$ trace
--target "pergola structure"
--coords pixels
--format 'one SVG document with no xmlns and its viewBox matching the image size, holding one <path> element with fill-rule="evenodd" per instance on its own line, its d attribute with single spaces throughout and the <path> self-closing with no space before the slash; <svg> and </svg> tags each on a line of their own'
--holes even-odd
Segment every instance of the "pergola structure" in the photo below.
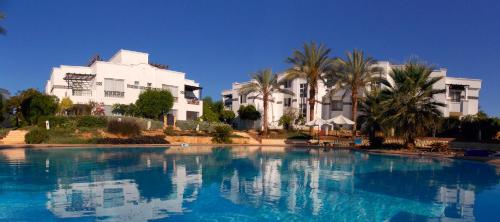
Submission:
<svg viewBox="0 0 500 222">
<path fill-rule="evenodd" d="M 91 74 L 71 73 L 66 73 L 66 75 L 63 79 L 67 82 L 68 86 L 69 87 L 67 88 L 72 90 L 73 95 L 75 95 L 75 91 L 77 93 L 87 93 L 91 92 L 92 83 L 96 76 L 95 74 Z"/>
</svg>

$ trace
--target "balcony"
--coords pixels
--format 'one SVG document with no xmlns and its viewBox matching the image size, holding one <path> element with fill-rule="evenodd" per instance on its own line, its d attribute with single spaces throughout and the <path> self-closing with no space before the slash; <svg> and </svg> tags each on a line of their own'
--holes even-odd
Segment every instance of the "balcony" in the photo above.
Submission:
<svg viewBox="0 0 500 222">
<path fill-rule="evenodd" d="M 198 105 L 200 104 L 200 100 L 196 98 L 186 98 L 187 103 L 193 105 Z"/>
<path fill-rule="evenodd" d="M 124 98 L 124 93 L 126 92 L 118 91 L 104 91 L 104 96 L 107 97 L 120 98 Z"/>
</svg>

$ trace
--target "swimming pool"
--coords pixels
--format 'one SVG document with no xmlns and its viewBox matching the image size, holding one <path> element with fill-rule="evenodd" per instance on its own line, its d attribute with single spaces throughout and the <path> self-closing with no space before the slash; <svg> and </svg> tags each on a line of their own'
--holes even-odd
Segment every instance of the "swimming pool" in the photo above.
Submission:
<svg viewBox="0 0 500 222">
<path fill-rule="evenodd" d="M 495 167 L 477 162 L 424 158 L 377 155 L 345 150 L 339 150 L 321 153 L 285 152 L 281 149 L 268 149 L 264 152 L 257 147 L 190 147 L 186 148 L 136 148 L 0 149 L 0 221 L 422 221 L 438 219 L 450 219 L 458 221 L 491 221 L 498 217 L 500 202 L 500 174 Z"/>
</svg>

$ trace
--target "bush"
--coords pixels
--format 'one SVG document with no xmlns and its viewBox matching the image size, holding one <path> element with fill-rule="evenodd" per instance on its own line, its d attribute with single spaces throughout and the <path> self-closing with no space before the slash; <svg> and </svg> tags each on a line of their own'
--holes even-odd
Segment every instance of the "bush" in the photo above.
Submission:
<svg viewBox="0 0 500 222">
<path fill-rule="evenodd" d="M 170 136 L 175 135 L 175 131 L 173 127 L 174 126 L 168 126 L 164 131 L 165 135 L 169 135 Z"/>
<path fill-rule="evenodd" d="M 42 128 L 32 128 L 25 136 L 25 142 L 28 144 L 38 144 L 42 143 L 48 139 L 48 135 L 47 130 L 46 130 Z"/>
<path fill-rule="evenodd" d="M 125 120 L 116 119 L 109 121 L 107 125 L 107 131 L 111 133 L 118 134 L 126 136 L 136 136 L 140 135 L 141 131 L 140 127 L 138 123 L 132 120 Z"/>
<path fill-rule="evenodd" d="M 289 135 L 287 139 L 306 140 L 308 140 L 312 139 L 312 136 L 308 134 L 302 133 L 295 133 L 297 134 L 293 134 Z"/>
<path fill-rule="evenodd" d="M 176 126 L 180 128 L 182 130 L 190 130 L 192 131 L 196 130 L 198 123 L 197 121 L 189 120 L 177 120 L 176 122 Z"/>
<path fill-rule="evenodd" d="M 76 126 L 79 127 L 100 127 L 98 128 L 106 127 L 107 122 L 106 118 L 99 116 L 82 116 L 77 118 L 77 122 Z"/>
<path fill-rule="evenodd" d="M 63 116 L 45 116 L 47 117 L 43 117 L 39 118 L 38 123 L 38 127 L 43 128 L 47 127 L 46 126 L 45 120 L 46 122 L 48 120 L 50 124 L 50 128 L 74 128 L 76 124 L 76 122 L 74 118 Z"/>
<path fill-rule="evenodd" d="M 384 137 L 377 136 L 375 137 L 369 138 L 369 141 L 370 147 L 382 147 L 384 143 L 385 139 Z"/>
<path fill-rule="evenodd" d="M 94 141 L 97 144 L 169 144 L 169 142 L 165 140 L 162 136 L 138 136 L 140 137 L 126 138 L 99 138 Z"/>
<path fill-rule="evenodd" d="M 232 133 L 232 129 L 231 126 L 227 125 L 218 125 L 214 127 L 214 132 L 212 132 L 213 139 L 212 140 L 213 142 L 218 143 L 231 143 L 231 139 L 230 137 Z"/>
</svg>

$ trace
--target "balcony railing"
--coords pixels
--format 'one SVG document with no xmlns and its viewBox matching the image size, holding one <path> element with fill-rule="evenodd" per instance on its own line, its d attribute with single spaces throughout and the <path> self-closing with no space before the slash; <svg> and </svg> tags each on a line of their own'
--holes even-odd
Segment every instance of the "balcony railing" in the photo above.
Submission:
<svg viewBox="0 0 500 222">
<path fill-rule="evenodd" d="M 104 91 L 105 95 L 105 97 L 123 98 L 124 98 L 124 93 L 126 92 L 116 91 Z"/>
<path fill-rule="evenodd" d="M 190 99 L 186 99 L 188 104 L 195 105 L 199 105 L 200 103 L 201 102 L 197 99 L 194 98 Z"/>
</svg>

